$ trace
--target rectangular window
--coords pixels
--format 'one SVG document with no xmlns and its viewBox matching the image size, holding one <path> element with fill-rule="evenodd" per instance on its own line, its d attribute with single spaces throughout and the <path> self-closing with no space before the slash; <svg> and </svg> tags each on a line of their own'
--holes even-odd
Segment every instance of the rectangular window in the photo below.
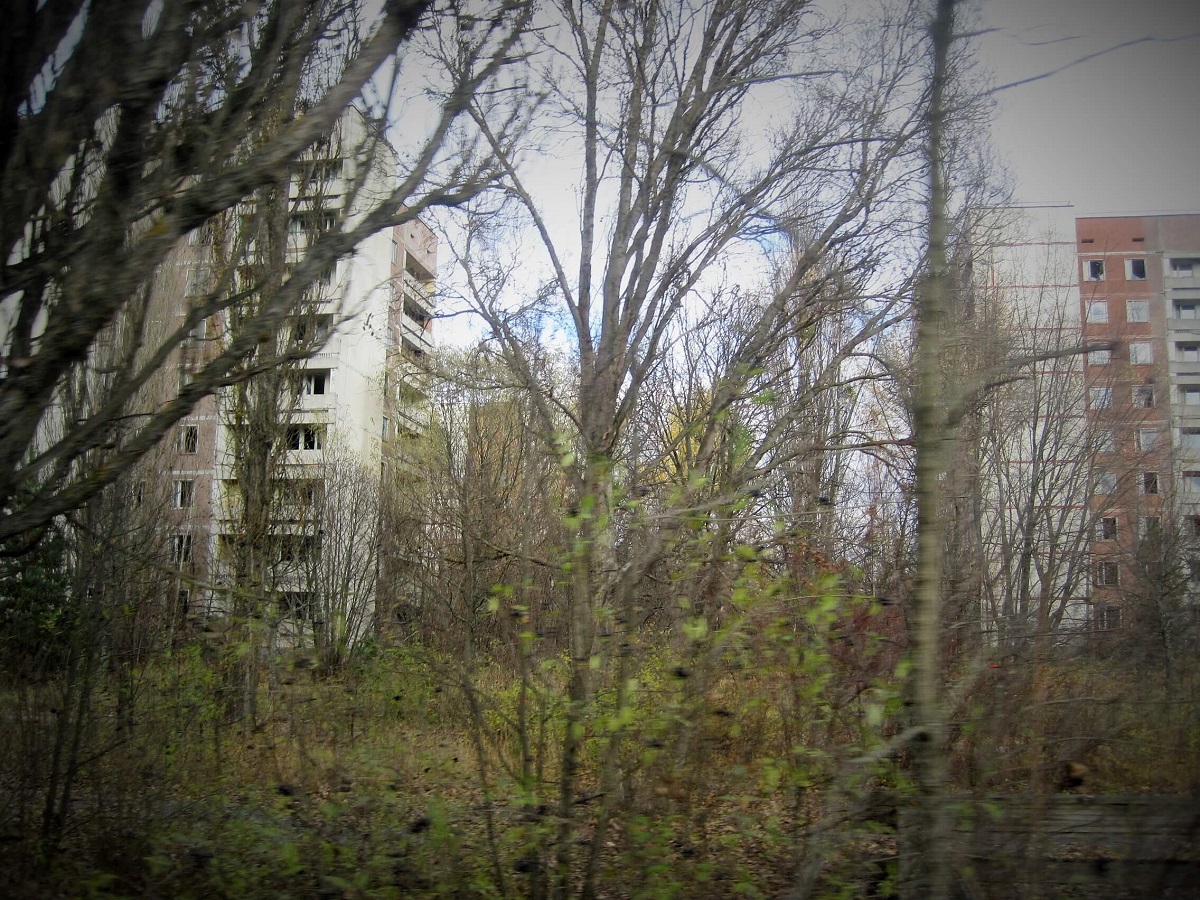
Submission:
<svg viewBox="0 0 1200 900">
<path fill-rule="evenodd" d="M 203 295 L 208 291 L 212 281 L 212 274 L 210 269 L 206 266 L 198 266 L 189 270 L 188 283 L 188 293 L 194 296 Z"/>
<path fill-rule="evenodd" d="M 1158 441 L 1159 431 L 1155 428 L 1142 428 L 1137 430 L 1136 439 L 1136 446 L 1139 451 L 1148 451 L 1154 449 Z"/>
<path fill-rule="evenodd" d="M 382 439 L 386 441 L 390 436 L 390 419 L 386 416 L 382 416 Z"/>
<path fill-rule="evenodd" d="M 331 315 L 315 315 L 302 318 L 295 322 L 292 331 L 293 344 L 306 345 L 311 344 L 320 348 L 326 343 L 331 332 Z"/>
<path fill-rule="evenodd" d="M 1173 307 L 1174 317 L 1181 319 L 1193 319 L 1200 318 L 1200 303 L 1194 302 L 1175 301 Z"/>
<path fill-rule="evenodd" d="M 1200 537 L 1200 516 L 1192 516 L 1190 519 L 1191 533 L 1192 537 Z"/>
<path fill-rule="evenodd" d="M 189 508 L 193 506 L 194 500 L 194 481 L 190 480 L 176 480 L 174 483 L 174 508 Z"/>
<path fill-rule="evenodd" d="M 1116 491 L 1117 479 L 1115 473 L 1109 472 L 1099 472 L 1095 474 L 1094 489 L 1094 494 L 1111 494 Z"/>
<path fill-rule="evenodd" d="M 194 425 L 182 425 L 179 431 L 179 443 L 178 448 L 181 453 L 192 454 L 198 452 L 198 426 Z"/>
<path fill-rule="evenodd" d="M 306 372 L 303 377 L 303 393 L 307 395 L 325 395 L 328 391 L 330 376 L 329 371 L 319 371 L 315 370 Z"/>
<path fill-rule="evenodd" d="M 1144 385 L 1134 387 L 1132 394 L 1133 405 L 1137 408 L 1153 408 L 1155 404 L 1155 398 L 1153 386 Z"/>
<path fill-rule="evenodd" d="M 1200 344 L 1188 343 L 1176 343 L 1176 360 L 1183 362 L 1200 362 Z"/>
<path fill-rule="evenodd" d="M 1088 301 L 1087 308 L 1086 322 L 1094 324 L 1102 324 L 1108 322 L 1108 305 L 1107 301 L 1102 300 Z"/>
<path fill-rule="evenodd" d="M 1149 302 L 1146 300 L 1131 300 L 1126 301 L 1126 312 L 1127 322 L 1132 323 L 1143 323 L 1149 321 Z"/>
<path fill-rule="evenodd" d="M 192 559 L 192 535 L 188 534 L 177 534 L 172 536 L 170 546 L 170 551 L 171 561 L 177 564 L 190 562 Z"/>
<path fill-rule="evenodd" d="M 1200 429 L 1194 428 L 1182 428 L 1180 436 L 1180 445 L 1184 449 L 1200 450 Z"/>
<path fill-rule="evenodd" d="M 1161 518 L 1157 516 L 1142 516 L 1139 521 L 1139 534 L 1143 539 L 1161 534 Z"/>
<path fill-rule="evenodd" d="M 1121 608 L 1117 606 L 1109 606 L 1097 607 L 1096 612 L 1096 630 L 1101 631 L 1114 631 L 1119 629 L 1121 624 Z"/>
<path fill-rule="evenodd" d="M 308 535 L 291 534 L 279 536 L 277 560 L 282 563 L 306 563 L 314 559 L 319 549 L 319 537 Z"/>
<path fill-rule="evenodd" d="M 1147 365 L 1153 363 L 1153 345 L 1149 342 L 1138 341 L 1129 343 L 1130 365 Z"/>
<path fill-rule="evenodd" d="M 317 159 L 312 162 L 311 176 L 309 180 L 314 189 L 319 189 L 322 185 L 335 180 L 342 175 L 343 164 L 341 159 Z"/>
<path fill-rule="evenodd" d="M 1130 258 L 1125 260 L 1125 274 L 1127 280 L 1141 281 L 1146 280 L 1147 276 L 1146 258 Z"/>
<path fill-rule="evenodd" d="M 1083 262 L 1084 280 L 1089 281 L 1104 281 L 1105 275 L 1105 263 L 1103 259 L 1090 259 Z"/>
<path fill-rule="evenodd" d="M 1106 409 L 1112 407 L 1112 391 L 1111 387 L 1104 387 L 1094 386 L 1089 389 L 1089 407 L 1092 409 Z"/>
<path fill-rule="evenodd" d="M 286 445 L 289 450 L 323 450 L 324 427 L 319 426 L 308 425 L 304 426 L 294 426 L 287 428 Z"/>
<path fill-rule="evenodd" d="M 279 599 L 280 608 L 284 615 L 296 621 L 310 621 L 317 618 L 315 605 L 312 594 L 306 591 L 289 591 L 282 594 Z"/>
<path fill-rule="evenodd" d="M 1094 435 L 1095 443 L 1095 450 L 1098 452 L 1113 452 L 1115 449 L 1115 440 L 1111 429 L 1095 429 Z"/>
<path fill-rule="evenodd" d="M 316 479 L 292 478 L 285 478 L 274 482 L 276 494 L 282 504 L 289 507 L 309 508 L 318 504 L 323 497 L 322 482 Z"/>
<path fill-rule="evenodd" d="M 1111 361 L 1111 351 L 1106 349 L 1104 350 L 1097 350 L 1089 352 L 1087 356 L 1087 361 L 1090 366 L 1108 365 Z"/>
<path fill-rule="evenodd" d="M 1192 277 L 1197 269 L 1200 268 L 1200 259 L 1192 258 L 1172 258 L 1169 262 L 1169 273 L 1171 277 Z"/>
<path fill-rule="evenodd" d="M 1159 488 L 1158 474 L 1155 472 L 1142 472 L 1141 483 L 1142 493 L 1147 495 L 1158 494 Z"/>
<path fill-rule="evenodd" d="M 1103 517 L 1097 523 L 1095 529 L 1095 540 L 1116 540 L 1118 526 L 1116 517 Z"/>
<path fill-rule="evenodd" d="M 1185 492 L 1192 493 L 1200 493 L 1200 471 L 1182 471 L 1182 485 Z"/>
<path fill-rule="evenodd" d="M 1117 562 L 1112 560 L 1105 560 L 1099 562 L 1096 567 L 1095 574 L 1095 584 L 1098 586 L 1117 586 L 1119 583 L 1119 568 Z"/>
<path fill-rule="evenodd" d="M 337 223 L 337 213 L 328 209 L 323 211 L 305 211 L 294 213 L 289 222 L 289 233 L 293 235 L 305 234 L 310 238 L 321 233 L 332 231 Z"/>
<path fill-rule="evenodd" d="M 1180 388 L 1181 401 L 1185 405 L 1200 405 L 1200 386 L 1184 386 Z"/>
</svg>

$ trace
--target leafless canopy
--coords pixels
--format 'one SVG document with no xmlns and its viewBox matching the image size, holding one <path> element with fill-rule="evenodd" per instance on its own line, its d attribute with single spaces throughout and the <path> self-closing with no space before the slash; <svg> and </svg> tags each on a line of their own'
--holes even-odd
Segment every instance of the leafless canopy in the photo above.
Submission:
<svg viewBox="0 0 1200 900">
<path fill-rule="evenodd" d="M 10 7 L 0 45 L 0 240 L 0 541 L 27 532 L 76 507 L 132 467 L 201 397 L 252 373 L 244 362 L 265 336 L 277 330 L 317 278 L 370 233 L 477 194 L 488 181 L 487 156 L 448 152 L 455 121 L 472 94 L 509 58 L 528 14 L 527 3 L 486 3 L 469 23 L 431 0 L 389 0 L 370 23 L 360 0 L 234 2 L 230 0 L 22 0 Z M 152 301 L 172 260 L 215 221 L 251 204 L 257 192 L 285 184 L 295 165 L 353 107 L 380 131 L 403 82 L 403 63 L 426 30 L 451 29 L 458 34 L 459 64 L 441 93 L 425 139 L 409 151 L 396 187 L 315 239 L 252 319 L 222 337 L 218 352 L 168 391 L 147 392 L 147 386 L 197 325 L 236 302 L 233 277 L 188 306 L 184 320 L 155 332 Z"/>
</svg>

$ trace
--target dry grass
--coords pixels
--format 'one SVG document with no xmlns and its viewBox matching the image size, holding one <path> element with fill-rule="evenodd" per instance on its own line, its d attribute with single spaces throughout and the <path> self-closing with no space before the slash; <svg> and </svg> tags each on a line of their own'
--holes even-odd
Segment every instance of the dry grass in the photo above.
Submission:
<svg viewBox="0 0 1200 900">
<path fill-rule="evenodd" d="M 263 692 L 257 728 L 225 722 L 216 686 L 199 661 L 142 674 L 134 722 L 118 730 L 115 694 L 99 692 L 87 741 L 91 757 L 80 771 L 69 827 L 51 867 L 39 869 L 35 803 L 22 826 L 10 812 L 0 888 L 9 895 L 228 896 L 494 896 L 503 882 L 509 893 L 524 894 L 536 863 L 546 866 L 558 812 L 558 769 L 564 717 L 560 670 L 551 665 L 541 676 L 527 736 L 536 756 L 533 782 L 519 778 L 522 740 L 514 725 L 520 686 L 513 673 L 494 665 L 470 679 L 481 716 L 476 718 L 454 663 L 387 653 L 350 677 L 322 682 L 304 673 Z M 846 760 L 883 738 L 890 722 L 871 719 L 880 694 L 765 655 L 697 661 L 661 652 L 646 655 L 624 717 L 614 708 L 615 686 L 605 683 L 588 718 L 573 815 L 576 865 L 587 857 L 603 809 L 611 818 L 597 857 L 605 896 L 775 896 L 814 853 L 827 859 L 825 885 L 859 895 L 866 860 L 886 858 L 894 844 L 864 824 L 903 791 L 904 773 L 895 767 L 845 783 Z M 957 789 L 968 791 L 966 753 L 991 790 L 1023 790 L 1036 759 L 1064 747 L 1084 747 L 1094 790 L 1171 792 L 1196 789 L 1197 724 L 1144 676 L 1071 662 L 1041 672 L 1043 716 L 1029 716 L 1030 677 L 999 679 L 977 691 L 956 745 Z M 49 745 L 56 718 L 30 714 L 3 743 L 5 787 L 45 792 L 39 761 L 23 757 L 23 747 Z M 615 758 L 615 781 L 605 790 L 603 767 Z M 488 779 L 480 779 L 480 745 Z"/>
</svg>

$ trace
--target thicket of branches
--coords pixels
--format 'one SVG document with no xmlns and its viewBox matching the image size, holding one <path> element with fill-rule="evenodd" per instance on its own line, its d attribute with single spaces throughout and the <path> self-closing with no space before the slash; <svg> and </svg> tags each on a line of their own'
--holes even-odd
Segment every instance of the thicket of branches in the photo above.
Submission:
<svg viewBox="0 0 1200 900">
<path fill-rule="evenodd" d="M 77 847 L 91 860 L 126 834 L 136 862 L 112 876 L 129 890 L 186 891 L 193 875 L 226 892 L 280 889 L 280 877 L 320 890 L 556 896 L 701 890 L 819 896 L 838 890 L 947 898 L 972 878 L 960 832 L 989 793 L 1053 791 L 1061 765 L 1087 760 L 1115 786 L 1147 757 L 1129 749 L 1154 726 L 1120 701 L 1122 657 L 1154 666 L 1146 701 L 1166 745 L 1194 760 L 1184 528 L 1174 520 L 1129 546 L 1129 615 L 1121 635 L 1083 634 L 1072 616 L 1093 572 L 1088 543 L 1107 511 L 1089 498 L 1097 436 L 1083 428 L 1079 348 L 1056 295 L 1010 303 L 1005 283 L 977 278 L 994 247 L 1015 241 L 979 139 L 986 109 L 954 2 L 886 4 L 871 21 L 833 20 L 807 0 L 385 3 L 377 20 L 349 0 L 308 3 L 26 4 L 26 42 L 6 44 L 0 228 L 7 254 L 0 286 L 0 659 L 10 720 L 2 753 L 4 834 L 35 863 L 14 868 L 13 885 L 34 884 Z M 425 360 L 426 428 L 376 465 L 329 443 L 303 481 L 286 475 L 300 363 L 325 340 L 314 319 L 330 266 L 380 229 L 442 210 L 443 249 L 454 265 L 444 300 L 482 325 L 476 344 Z M 173 426 L 204 397 L 220 392 L 238 485 L 224 581 L 175 543 L 166 468 Z M 289 243 L 290 221 L 320 209 L 291 196 L 350 114 L 363 124 L 346 212 Z M 419 70 L 435 104 L 434 125 L 396 160 L 382 137 L 403 131 Z M 206 774 L 225 765 L 235 778 L 268 767 L 274 795 L 252 799 Z M 1156 788 L 1196 788 L 1182 765 L 1160 775 Z M 425 804 L 426 781 L 444 770 L 445 800 Z M 283 583 L 302 577 L 305 599 L 280 603 Z M 1079 709 L 1066 701 L 1088 690 L 1113 700 Z M 198 354 L 190 337 L 207 321 L 218 325 Z M 237 833 L 265 851 L 226 850 Z M 185 315 L 161 314 L 185 296 Z"/>
</svg>

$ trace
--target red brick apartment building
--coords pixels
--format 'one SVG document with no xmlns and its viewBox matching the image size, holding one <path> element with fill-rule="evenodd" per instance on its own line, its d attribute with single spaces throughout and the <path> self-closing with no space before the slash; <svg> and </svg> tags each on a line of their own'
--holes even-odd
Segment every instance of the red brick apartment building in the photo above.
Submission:
<svg viewBox="0 0 1200 900">
<path fill-rule="evenodd" d="M 1076 247 L 1083 335 L 1086 342 L 1110 342 L 1111 350 L 1095 350 L 1085 357 L 1086 406 L 1094 453 L 1092 511 L 1093 621 L 1100 630 L 1120 628 L 1131 592 L 1138 591 L 1138 555 L 1149 550 L 1148 538 L 1160 536 L 1178 552 L 1200 536 L 1200 214 L 1077 218 Z"/>
</svg>

